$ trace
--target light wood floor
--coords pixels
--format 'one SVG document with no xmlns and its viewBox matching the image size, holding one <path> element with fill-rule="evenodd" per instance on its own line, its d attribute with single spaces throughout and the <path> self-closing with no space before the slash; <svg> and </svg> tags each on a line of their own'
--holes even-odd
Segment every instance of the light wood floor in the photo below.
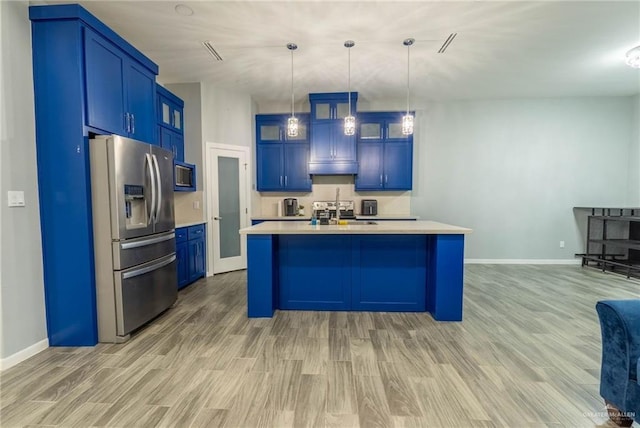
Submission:
<svg viewBox="0 0 640 428">
<path fill-rule="evenodd" d="M 471 265 L 466 268 L 464 321 L 460 323 L 437 323 L 427 314 L 278 311 L 273 319 L 246 319 L 245 271 L 219 275 L 196 283 L 180 292 L 178 304 L 124 345 L 101 344 L 93 348 L 50 348 L 1 374 L 1 426 L 59 426 L 278 427 L 324 426 L 329 427 L 510 427 L 609 426 L 599 393 L 600 333 L 594 305 L 601 298 L 638 298 L 640 282 L 576 266 L 539 266 Z"/>
</svg>

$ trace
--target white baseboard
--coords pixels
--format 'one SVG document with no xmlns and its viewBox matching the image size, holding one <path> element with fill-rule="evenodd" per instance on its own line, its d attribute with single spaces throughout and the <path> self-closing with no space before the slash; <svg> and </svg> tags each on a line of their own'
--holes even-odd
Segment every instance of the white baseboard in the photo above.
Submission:
<svg viewBox="0 0 640 428">
<path fill-rule="evenodd" d="M 581 259 L 465 259 L 465 264 L 503 264 L 526 265 L 577 265 L 581 264 Z"/>
<path fill-rule="evenodd" d="M 5 358 L 0 359 L 0 371 L 8 369 L 48 348 L 49 344 L 48 339 L 45 339 L 32 345 Z"/>
</svg>

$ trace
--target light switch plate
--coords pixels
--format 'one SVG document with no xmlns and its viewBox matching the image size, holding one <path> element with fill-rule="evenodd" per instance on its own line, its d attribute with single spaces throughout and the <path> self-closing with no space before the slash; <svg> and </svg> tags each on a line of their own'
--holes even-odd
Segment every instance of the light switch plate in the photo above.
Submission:
<svg viewBox="0 0 640 428">
<path fill-rule="evenodd" d="M 25 205 L 24 191 L 8 191 L 8 206 L 11 207 L 24 207 Z"/>
</svg>

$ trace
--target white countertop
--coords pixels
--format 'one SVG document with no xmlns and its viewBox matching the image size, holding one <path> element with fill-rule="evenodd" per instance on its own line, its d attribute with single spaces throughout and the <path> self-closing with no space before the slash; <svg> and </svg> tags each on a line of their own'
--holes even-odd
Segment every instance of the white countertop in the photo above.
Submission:
<svg viewBox="0 0 640 428">
<path fill-rule="evenodd" d="M 239 230 L 241 234 L 469 234 L 473 231 L 467 228 L 431 221 L 383 221 L 373 225 L 311 225 L 307 222 L 269 221 Z"/>
<path fill-rule="evenodd" d="M 195 222 L 186 223 L 176 224 L 175 226 L 176 230 L 178 228 L 181 228 L 193 226 L 203 224 L 206 222 L 204 221 L 197 221 Z"/>
<path fill-rule="evenodd" d="M 374 220 L 372 221 L 379 220 L 418 220 L 419 218 L 418 216 L 402 215 L 403 214 L 397 215 L 393 215 L 388 214 L 384 215 L 369 216 L 365 215 L 356 215 L 356 218 L 360 220 Z"/>
<path fill-rule="evenodd" d="M 311 217 L 310 215 L 308 216 L 255 216 L 251 217 L 251 220 L 276 221 L 299 221 L 306 220 L 310 221 Z"/>
</svg>

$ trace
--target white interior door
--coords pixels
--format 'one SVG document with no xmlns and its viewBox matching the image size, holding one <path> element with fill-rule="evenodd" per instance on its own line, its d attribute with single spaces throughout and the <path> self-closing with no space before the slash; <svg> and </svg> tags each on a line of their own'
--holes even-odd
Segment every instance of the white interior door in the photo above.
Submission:
<svg viewBox="0 0 640 428">
<path fill-rule="evenodd" d="M 249 226 L 248 207 L 247 198 L 249 193 L 247 187 L 249 181 L 247 175 L 250 170 L 248 167 L 249 149 L 245 147 L 207 143 L 207 174 L 209 229 L 208 235 L 209 261 L 213 274 L 242 269 L 246 269 L 246 237 L 239 234 L 240 229 Z"/>
</svg>

